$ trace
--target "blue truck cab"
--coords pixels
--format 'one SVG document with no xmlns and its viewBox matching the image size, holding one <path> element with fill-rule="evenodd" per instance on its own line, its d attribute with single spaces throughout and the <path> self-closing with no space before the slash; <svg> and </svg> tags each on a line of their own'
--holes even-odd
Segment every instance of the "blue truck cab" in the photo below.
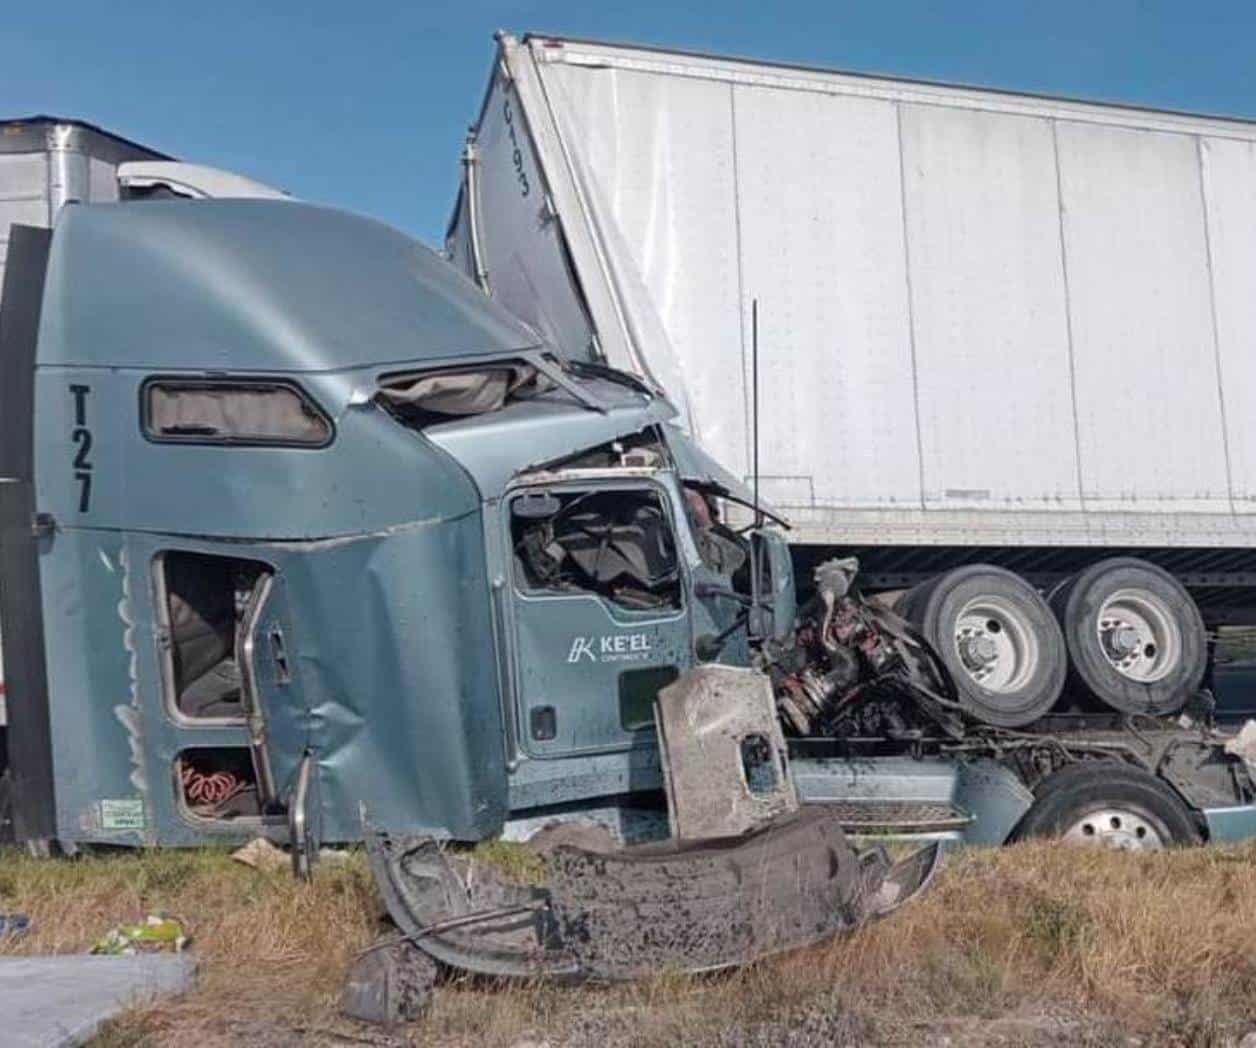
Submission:
<svg viewBox="0 0 1256 1048">
<path fill-rule="evenodd" d="M 9 771 L 18 837 L 73 843 L 182 844 L 265 833 L 338 843 L 361 838 L 363 813 L 391 832 L 474 840 L 496 833 L 512 811 L 661 787 L 652 721 L 653 695 L 689 666 L 703 637 L 721 659 L 746 661 L 746 551 L 755 540 L 719 525 L 711 496 L 749 496 L 669 422 L 675 412 L 660 393 L 612 370 L 567 364 L 436 255 L 384 224 L 288 200 L 156 201 L 66 207 L 53 233 L 15 228 L 4 302 L 6 451 L 4 640 L 9 692 Z M 771 536 L 782 622 L 792 619 L 792 581 L 779 537 Z"/>
</svg>

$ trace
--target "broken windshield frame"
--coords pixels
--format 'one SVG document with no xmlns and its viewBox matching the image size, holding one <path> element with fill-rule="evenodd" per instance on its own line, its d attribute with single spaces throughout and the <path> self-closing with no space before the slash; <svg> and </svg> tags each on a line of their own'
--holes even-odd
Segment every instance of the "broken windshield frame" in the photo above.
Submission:
<svg viewBox="0 0 1256 1048">
<path fill-rule="evenodd" d="M 786 520 L 764 506 L 761 502 L 757 505 L 750 499 L 746 499 L 728 491 L 725 487 L 716 482 L 708 482 L 685 479 L 685 485 L 696 490 L 705 493 L 711 494 L 760 513 L 765 517 L 786 530 L 792 530 L 792 525 Z M 744 532 L 756 529 L 757 525 L 753 522 L 737 530 Z"/>
<path fill-rule="evenodd" d="M 653 398 L 660 395 L 662 391 L 654 387 L 638 376 L 597 362 L 582 360 L 567 360 L 563 363 L 567 370 L 577 373 L 610 381 L 641 392 Z"/>
<path fill-rule="evenodd" d="M 556 362 L 551 354 L 533 351 L 520 354 L 520 358 L 530 364 L 588 409 L 604 414 L 610 409 L 603 401 L 571 379 L 565 368 Z"/>
</svg>

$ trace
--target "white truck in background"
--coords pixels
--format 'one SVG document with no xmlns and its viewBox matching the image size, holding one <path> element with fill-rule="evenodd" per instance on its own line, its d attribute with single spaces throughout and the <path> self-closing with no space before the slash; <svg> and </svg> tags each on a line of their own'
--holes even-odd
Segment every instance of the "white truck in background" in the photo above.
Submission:
<svg viewBox="0 0 1256 1048">
<path fill-rule="evenodd" d="M 80 120 L 41 115 L 26 118 L 0 119 L 0 283 L 11 225 L 17 224 L 51 229 L 61 208 L 68 202 L 98 203 L 149 196 L 280 198 L 289 194 L 238 174 L 201 165 L 178 162 L 167 155 Z"/>
<path fill-rule="evenodd" d="M 759 305 L 760 484 L 763 497 L 789 516 L 800 583 L 833 554 L 857 557 L 866 591 L 918 594 L 899 605 L 945 656 L 1029 720 L 1054 708 L 1049 687 L 1029 702 L 1035 677 L 1068 671 L 1069 689 L 1127 713 L 1173 710 L 1208 677 L 1217 630 L 1256 622 L 1256 123 L 579 40 L 500 34 L 489 83 L 462 156 L 464 177 L 447 233 L 446 254 L 496 299 L 570 352 L 634 371 L 667 390 L 699 441 L 743 478 L 752 474 L 752 303 Z M 1068 656 L 1038 626 L 1046 596 L 1064 633 Z"/>
</svg>

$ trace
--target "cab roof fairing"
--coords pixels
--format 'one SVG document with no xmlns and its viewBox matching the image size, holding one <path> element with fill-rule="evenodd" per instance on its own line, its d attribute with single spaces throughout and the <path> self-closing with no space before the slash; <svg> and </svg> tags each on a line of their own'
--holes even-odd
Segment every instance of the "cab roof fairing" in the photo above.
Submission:
<svg viewBox="0 0 1256 1048">
<path fill-rule="evenodd" d="M 293 201 L 235 199 L 187 201 L 156 200 L 65 207 L 60 215 L 52 243 L 39 342 L 39 364 L 230 372 L 309 373 L 406 364 L 542 349 L 537 336 L 430 249 L 382 223 L 353 214 Z"/>
</svg>

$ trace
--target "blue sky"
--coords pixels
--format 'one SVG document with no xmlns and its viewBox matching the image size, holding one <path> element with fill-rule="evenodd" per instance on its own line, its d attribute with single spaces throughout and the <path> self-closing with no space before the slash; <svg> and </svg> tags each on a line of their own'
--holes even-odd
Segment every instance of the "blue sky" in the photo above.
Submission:
<svg viewBox="0 0 1256 1048">
<path fill-rule="evenodd" d="M 725 0 L 717 4 L 558 2 L 377 3 L 370 0 L 294 3 L 230 0 L 198 5 L 131 0 L 118 4 L 64 0 L 0 15 L 0 118 L 46 112 L 85 119 L 180 157 L 241 171 L 310 199 L 371 214 L 434 243 L 440 240 L 458 177 L 457 151 L 485 84 L 497 28 L 631 41 L 769 59 L 1256 117 L 1256 4 L 1246 0 L 1043 0 L 746 2 Z"/>
</svg>

